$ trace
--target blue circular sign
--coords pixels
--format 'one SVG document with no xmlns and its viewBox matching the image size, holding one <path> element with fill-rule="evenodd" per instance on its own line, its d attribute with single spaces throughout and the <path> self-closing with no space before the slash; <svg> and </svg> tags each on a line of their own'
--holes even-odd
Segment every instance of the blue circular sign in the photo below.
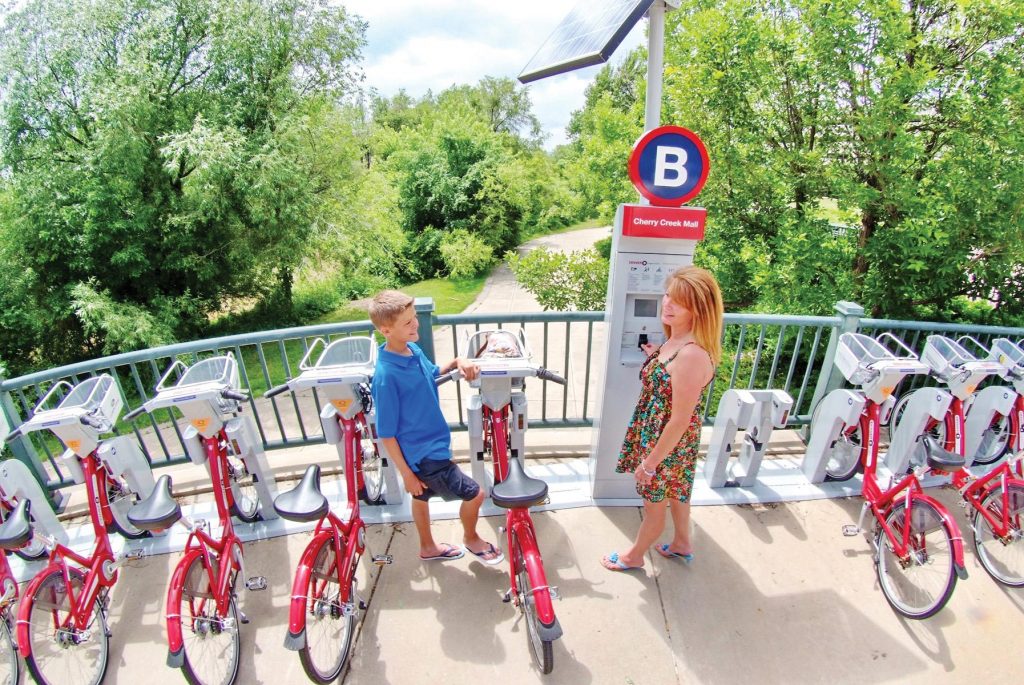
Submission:
<svg viewBox="0 0 1024 685">
<path fill-rule="evenodd" d="M 629 160 L 629 176 L 638 191 L 654 205 L 667 206 L 679 206 L 696 197 L 705 184 L 710 168 L 710 163 L 706 148 L 698 136 L 690 130 L 677 126 L 662 126 L 645 133 L 635 144 Z"/>
</svg>

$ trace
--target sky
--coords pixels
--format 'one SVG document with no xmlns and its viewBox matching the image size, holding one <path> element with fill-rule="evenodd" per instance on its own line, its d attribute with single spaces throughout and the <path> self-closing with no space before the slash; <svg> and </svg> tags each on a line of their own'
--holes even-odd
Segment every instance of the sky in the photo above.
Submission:
<svg viewBox="0 0 1024 685">
<path fill-rule="evenodd" d="M 419 98 L 429 90 L 436 94 L 452 85 L 475 84 L 485 76 L 516 78 L 554 29 L 580 0 L 361 0 L 338 0 L 347 10 L 368 22 L 362 65 L 366 75 L 365 87 L 376 89 L 382 96 L 392 96 L 402 88 L 411 96 Z M 596 66 L 535 81 L 529 87 L 533 110 L 548 137 L 544 145 L 549 150 L 565 142 L 565 128 L 572 112 L 583 107 L 585 87 L 601 67 Z M 645 43 L 646 20 L 642 19 L 612 55 L 612 62 L 619 63 L 633 47 Z"/>
</svg>

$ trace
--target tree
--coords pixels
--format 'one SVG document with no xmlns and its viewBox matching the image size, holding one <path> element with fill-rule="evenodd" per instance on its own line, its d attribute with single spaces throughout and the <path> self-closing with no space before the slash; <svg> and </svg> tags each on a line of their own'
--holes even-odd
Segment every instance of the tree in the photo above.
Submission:
<svg viewBox="0 0 1024 685">
<path fill-rule="evenodd" d="M 100 4 L 84 0 L 35 0 L 6 15 L 0 38 L 0 176 L 7 178 L 4 237 L 34 311 L 44 318 L 44 330 L 62 332 L 37 338 L 41 358 L 54 364 L 108 348 L 103 314 L 138 307 L 161 319 L 149 330 L 178 337 L 191 336 L 205 324 L 207 315 L 230 297 L 291 297 L 294 270 L 301 261 L 308 236 L 325 222 L 323 197 L 337 184 L 352 181 L 359 167 L 359 153 L 336 143 L 335 104 L 354 93 L 362 76 L 355 67 L 366 26 L 327 0 L 171 0 L 119 0 Z M 100 295 L 111 307 L 91 307 L 91 318 L 78 317 L 74 304 Z M 7 357 L 12 346 L 5 326 L 0 354 Z"/>
</svg>

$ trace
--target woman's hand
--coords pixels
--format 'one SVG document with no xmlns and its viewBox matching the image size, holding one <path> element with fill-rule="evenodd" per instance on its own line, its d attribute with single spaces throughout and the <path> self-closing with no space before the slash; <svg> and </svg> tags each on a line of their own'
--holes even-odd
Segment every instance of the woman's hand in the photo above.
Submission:
<svg viewBox="0 0 1024 685">
<path fill-rule="evenodd" d="M 634 471 L 634 477 L 638 484 L 645 485 L 649 484 L 653 479 L 656 470 L 647 470 L 642 461 Z"/>
</svg>

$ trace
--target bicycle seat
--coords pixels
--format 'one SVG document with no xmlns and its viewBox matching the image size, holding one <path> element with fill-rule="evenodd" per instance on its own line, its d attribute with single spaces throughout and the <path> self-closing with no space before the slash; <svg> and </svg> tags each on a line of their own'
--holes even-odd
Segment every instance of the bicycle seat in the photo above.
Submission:
<svg viewBox="0 0 1024 685">
<path fill-rule="evenodd" d="M 14 510 L 0 526 L 0 549 L 13 550 L 23 547 L 32 538 L 33 532 L 29 517 L 30 503 L 29 499 L 21 499 Z"/>
<path fill-rule="evenodd" d="M 151 493 L 144 499 L 132 506 L 127 513 L 127 517 L 132 524 L 141 529 L 151 531 L 161 531 L 170 527 L 182 517 L 180 506 L 174 498 L 171 492 L 171 477 L 165 474 L 159 478 Z"/>
<path fill-rule="evenodd" d="M 502 481 L 494 485 L 491 492 L 491 499 L 496 506 L 507 509 L 528 507 L 539 503 L 547 496 L 548 486 L 546 482 L 531 477 L 526 474 L 519 458 L 509 458 L 509 475 Z"/>
<path fill-rule="evenodd" d="M 327 514 L 329 507 L 327 499 L 320 491 L 320 467 L 316 464 L 308 466 L 302 478 L 296 487 L 278 496 L 274 502 L 274 508 L 280 516 L 289 520 L 301 522 L 317 521 Z"/>
<path fill-rule="evenodd" d="M 923 441 L 926 453 L 926 462 L 929 467 L 936 470 L 945 471 L 954 471 L 965 466 L 966 461 L 964 456 L 948 451 L 941 447 L 933 437 L 925 436 Z"/>
</svg>

